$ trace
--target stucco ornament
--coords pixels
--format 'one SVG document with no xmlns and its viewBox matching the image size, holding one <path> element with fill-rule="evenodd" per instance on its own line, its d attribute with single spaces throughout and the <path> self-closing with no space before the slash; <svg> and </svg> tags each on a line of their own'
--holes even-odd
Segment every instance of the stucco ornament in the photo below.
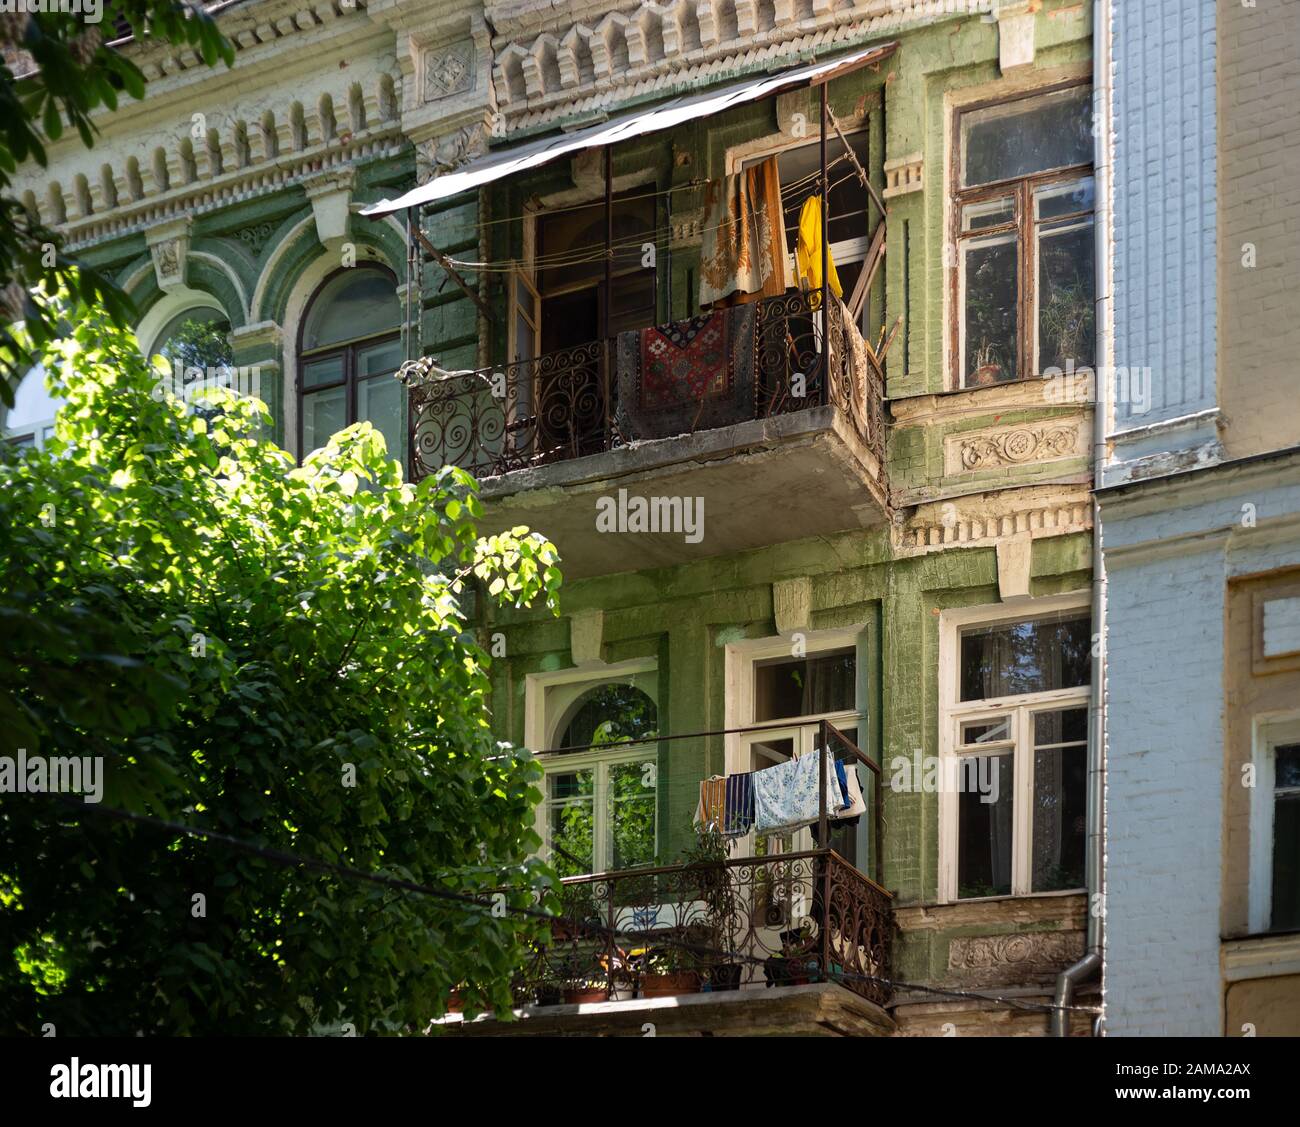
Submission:
<svg viewBox="0 0 1300 1127">
<path fill-rule="evenodd" d="M 1034 460 L 1065 456 L 1076 452 L 1078 441 L 1077 427 L 1044 427 L 1040 428 L 1020 428 L 991 435 L 982 436 L 963 442 L 961 446 L 961 461 L 964 468 L 970 470 L 1008 464 L 1018 464 Z"/>
<path fill-rule="evenodd" d="M 427 103 L 471 89 L 473 85 L 475 50 L 472 42 L 467 40 L 445 48 L 427 52 L 424 59 L 424 90 L 423 101 Z"/>
</svg>

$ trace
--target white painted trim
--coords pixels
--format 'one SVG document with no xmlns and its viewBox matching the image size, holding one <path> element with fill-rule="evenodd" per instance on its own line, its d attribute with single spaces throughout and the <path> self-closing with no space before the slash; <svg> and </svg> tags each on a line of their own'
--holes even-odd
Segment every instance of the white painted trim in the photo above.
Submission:
<svg viewBox="0 0 1300 1127">
<path fill-rule="evenodd" d="M 1037 619 L 1064 612 L 1091 609 L 1090 593 L 1085 590 L 1009 604 L 994 604 L 946 609 L 940 613 L 938 685 L 939 714 L 938 749 L 942 779 L 946 777 L 947 761 L 957 755 L 959 725 L 962 721 L 1010 712 L 1015 745 L 1013 749 L 1013 797 L 1012 896 L 1031 896 L 1032 873 L 1033 745 L 1030 721 L 1033 712 L 1074 706 L 1089 707 L 1091 691 L 1086 687 L 968 701 L 958 701 L 958 673 L 960 657 L 960 632 L 963 627 L 994 625 Z M 957 793 L 941 784 L 938 795 L 939 816 L 938 833 L 939 854 L 938 901 L 957 902 Z"/>
<path fill-rule="evenodd" d="M 525 746 L 536 753 L 551 747 L 563 713 L 574 700 L 589 688 L 605 683 L 621 682 L 641 674 L 657 674 L 657 661 L 653 658 L 639 658 L 612 664 L 592 664 L 551 672 L 528 673 L 525 677 Z M 559 686 L 574 686 L 574 692 L 568 694 L 553 716 L 547 717 L 547 689 Z M 659 704 L 656 680 L 650 677 L 648 685 L 637 684 Z"/>
<path fill-rule="evenodd" d="M 158 336 L 169 321 L 183 312 L 199 308 L 214 308 L 229 317 L 230 313 L 216 296 L 204 291 L 184 286 L 165 292 L 163 297 L 153 305 L 141 319 L 136 329 L 136 335 L 143 354 L 147 357 L 151 356 L 158 342 Z"/>
<path fill-rule="evenodd" d="M 657 676 L 658 664 L 655 658 L 640 658 L 613 664 L 594 663 L 557 671 L 530 673 L 525 675 L 525 746 L 536 753 L 553 746 L 561 723 L 573 703 L 592 687 L 610 683 L 632 683 L 652 697 L 658 706 Z M 645 756 L 657 758 L 657 749 L 646 751 L 651 745 L 641 745 L 639 749 L 628 749 L 612 744 L 609 749 L 589 750 L 541 760 L 545 774 L 594 766 L 597 770 L 593 798 L 595 805 L 603 803 L 607 794 L 607 764 L 630 761 Z M 535 809 L 535 830 L 543 843 L 542 856 L 546 852 L 548 808 L 543 778 L 543 800 Z M 596 833 L 593 846 L 595 872 L 602 872 L 609 859 L 605 857 L 604 834 Z M 547 699 L 549 689 L 563 689 L 558 698 Z M 656 842 L 658 838 L 659 803 L 656 792 Z"/>
<path fill-rule="evenodd" d="M 1255 770 L 1255 785 L 1251 791 L 1248 902 L 1248 926 L 1253 935 L 1268 932 L 1271 926 L 1272 906 L 1271 902 L 1273 873 L 1275 762 L 1274 749 L 1281 743 L 1300 742 L 1300 709 L 1286 712 L 1261 714 L 1255 717 L 1252 726 L 1252 760 Z"/>
</svg>

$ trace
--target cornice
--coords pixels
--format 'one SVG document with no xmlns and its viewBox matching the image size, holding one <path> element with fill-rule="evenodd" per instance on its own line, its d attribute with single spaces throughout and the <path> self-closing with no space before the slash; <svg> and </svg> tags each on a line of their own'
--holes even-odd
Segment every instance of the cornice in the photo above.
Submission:
<svg viewBox="0 0 1300 1127">
<path fill-rule="evenodd" d="M 614 4 L 589 0 L 560 4 L 545 0 L 509 0 L 486 6 L 486 16 L 493 29 L 493 82 L 499 109 L 505 117 L 508 132 L 526 132 L 559 119 L 597 111 L 629 101 L 698 87 L 732 74 L 762 70 L 768 63 L 848 46 L 925 21 L 960 18 L 992 10 L 994 0 L 975 0 L 955 6 L 946 0 L 641 0 Z"/>
</svg>

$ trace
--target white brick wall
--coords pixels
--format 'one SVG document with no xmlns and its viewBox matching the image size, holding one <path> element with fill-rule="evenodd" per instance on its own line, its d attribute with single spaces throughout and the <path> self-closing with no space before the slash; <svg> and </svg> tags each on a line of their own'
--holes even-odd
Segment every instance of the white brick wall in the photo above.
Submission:
<svg viewBox="0 0 1300 1127">
<path fill-rule="evenodd" d="M 1115 568 L 1109 572 L 1107 703 L 1107 963 L 1104 992 L 1107 1034 L 1219 1035 L 1219 910 L 1223 723 L 1222 677 L 1224 564 L 1221 545 L 1212 543 L 1207 550 Z M 1144 526 L 1160 518 L 1141 518 Z"/>
</svg>

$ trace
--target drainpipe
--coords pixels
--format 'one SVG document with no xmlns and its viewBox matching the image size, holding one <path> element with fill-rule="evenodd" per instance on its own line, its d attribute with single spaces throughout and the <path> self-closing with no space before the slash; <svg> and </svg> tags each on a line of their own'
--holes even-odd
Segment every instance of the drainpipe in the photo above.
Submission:
<svg viewBox="0 0 1300 1127">
<path fill-rule="evenodd" d="M 1093 501 L 1092 600 L 1093 644 L 1088 756 L 1088 816 L 1086 861 L 1087 911 L 1087 947 L 1085 956 L 1057 976 L 1053 1001 L 1057 1007 L 1070 1006 L 1077 985 L 1102 972 L 1104 949 L 1104 875 L 1105 725 L 1106 580 L 1099 504 L 1094 490 Z M 1113 371 L 1113 310 L 1111 287 L 1112 192 L 1110 46 L 1111 0 L 1093 0 L 1093 73 L 1094 127 L 1096 351 L 1093 456 L 1094 485 L 1100 485 L 1111 412 L 1109 373 Z M 1068 1011 L 1058 1008 L 1050 1013 L 1050 1035 L 1063 1037 L 1069 1033 Z M 1093 1025 L 1094 1036 L 1103 1031 L 1100 1017 Z"/>
</svg>

